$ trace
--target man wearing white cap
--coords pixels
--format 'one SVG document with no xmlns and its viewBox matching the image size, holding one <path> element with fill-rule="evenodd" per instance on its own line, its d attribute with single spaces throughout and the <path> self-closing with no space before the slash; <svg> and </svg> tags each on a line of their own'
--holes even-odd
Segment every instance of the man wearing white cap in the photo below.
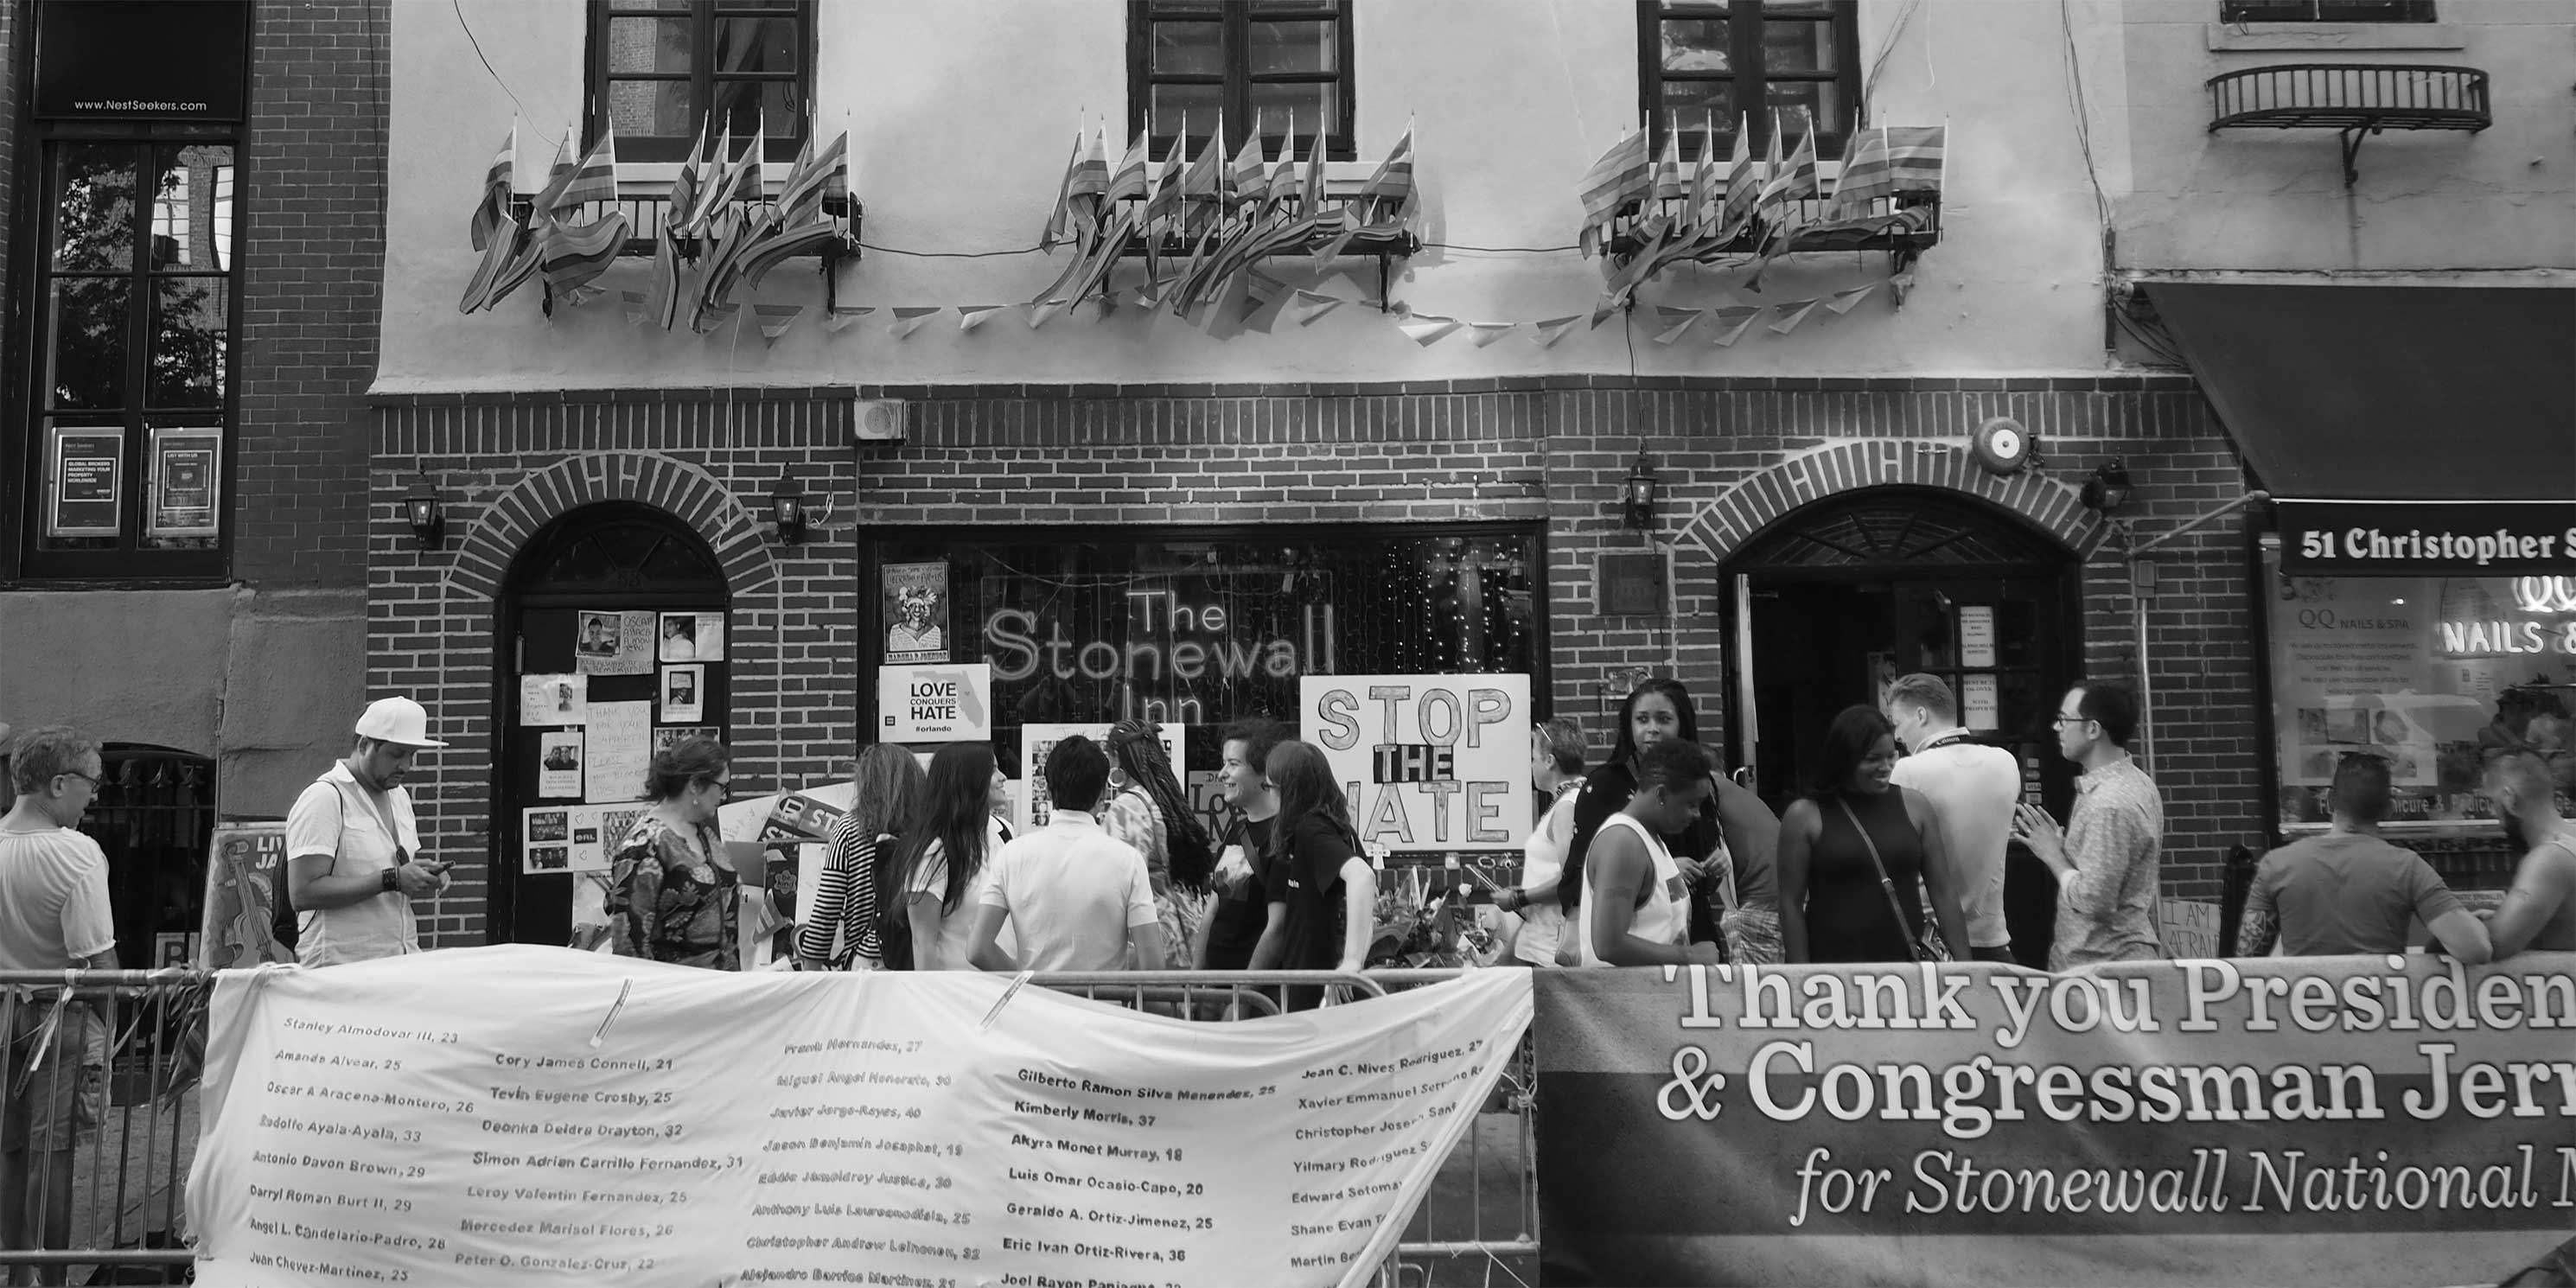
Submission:
<svg viewBox="0 0 2576 1288">
<path fill-rule="evenodd" d="M 400 784 L 417 750 L 446 746 L 428 737 L 426 712 L 416 701 L 391 696 L 372 703 L 356 723 L 354 750 L 304 790 L 290 812 L 286 833 L 291 904 L 299 916 L 299 959 L 305 967 L 341 964 L 420 951 L 411 900 L 445 889 L 447 862 L 417 859 L 419 839 L 411 800 Z"/>
</svg>

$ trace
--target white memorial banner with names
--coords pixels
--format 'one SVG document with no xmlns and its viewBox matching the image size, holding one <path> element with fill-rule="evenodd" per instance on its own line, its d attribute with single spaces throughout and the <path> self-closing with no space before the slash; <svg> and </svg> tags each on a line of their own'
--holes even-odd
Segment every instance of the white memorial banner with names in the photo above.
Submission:
<svg viewBox="0 0 2576 1288">
<path fill-rule="evenodd" d="M 202 1137 L 187 1190 L 203 1285 L 901 1283 L 940 1288 L 1021 1283 L 1358 1285 L 1368 1280 L 1511 1055 L 1532 1014 L 1529 973 L 1497 970 L 1365 1003 L 1252 1021 L 1203 1024 L 1157 1017 L 976 973 L 716 973 L 532 945 L 445 951 L 312 971 L 276 967 L 222 975 L 212 1009 Z"/>
</svg>

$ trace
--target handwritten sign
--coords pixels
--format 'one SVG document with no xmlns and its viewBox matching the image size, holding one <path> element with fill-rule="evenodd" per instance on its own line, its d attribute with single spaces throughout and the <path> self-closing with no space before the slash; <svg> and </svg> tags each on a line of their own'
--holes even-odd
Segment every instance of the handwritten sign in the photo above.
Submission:
<svg viewBox="0 0 2576 1288">
<path fill-rule="evenodd" d="M 1301 681 L 1302 726 L 1309 740 L 1322 748 L 1345 788 L 1364 845 L 1517 850 L 1531 822 L 1522 800 L 1528 785 L 1531 744 L 1530 687 L 1527 675 L 1309 677 Z"/>
<path fill-rule="evenodd" d="M 977 741 L 991 738 L 991 667 L 986 663 L 950 665 L 887 666 L 879 671 L 880 741 L 892 742 Z"/>
</svg>

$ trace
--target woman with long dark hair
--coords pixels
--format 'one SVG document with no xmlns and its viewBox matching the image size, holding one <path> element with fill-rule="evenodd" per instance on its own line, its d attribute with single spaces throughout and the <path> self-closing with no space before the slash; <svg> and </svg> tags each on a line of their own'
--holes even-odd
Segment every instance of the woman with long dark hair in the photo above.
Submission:
<svg viewBox="0 0 2576 1288">
<path fill-rule="evenodd" d="M 990 743 L 950 743 L 935 753 L 929 766 L 921 810 L 901 843 L 902 898 L 911 931 L 913 968 L 921 970 L 970 970 L 978 883 L 994 845 L 988 804 L 996 760 Z"/>
<path fill-rule="evenodd" d="M 916 757 L 906 747 L 876 743 L 860 753 L 854 774 L 852 807 L 831 829 L 826 862 L 812 907 L 796 932 L 796 952 L 800 969 L 875 970 L 883 963 L 877 927 L 881 895 L 876 881 L 880 861 L 910 828 L 926 790 L 927 778 Z"/>
<path fill-rule="evenodd" d="M 1692 899 L 1693 940 L 1724 940 L 1731 961 L 1772 964 L 1781 960 L 1773 856 L 1780 824 L 1757 795 L 1716 773 L 1711 801 L 1683 832 L 1660 837 L 1692 886 L 1733 880 L 1732 910 L 1713 914 L 1707 898 Z M 1638 685 L 1623 702 L 1609 759 L 1587 776 L 1574 806 L 1572 830 L 1556 895 L 1563 911 L 1572 919 L 1584 889 L 1583 864 L 1591 842 L 1603 822 L 1626 807 L 1638 788 L 1637 760 L 1644 749 L 1666 739 L 1699 742 L 1696 710 L 1687 688 L 1675 679 L 1655 676 Z M 1570 934 L 1559 953 L 1560 964 L 1573 965 Z"/>
<path fill-rule="evenodd" d="M 1336 970 L 1355 973 L 1363 966 L 1374 929 L 1376 877 L 1361 852 L 1345 794 L 1323 751 L 1309 742 L 1289 741 L 1273 746 L 1264 762 L 1264 772 L 1279 797 L 1279 810 L 1272 833 L 1267 899 L 1286 908 L 1283 933 L 1258 948 L 1251 969 Z M 1309 986 L 1286 989 L 1285 1009 L 1309 1009 L 1321 1003 L 1320 990 Z"/>
<path fill-rule="evenodd" d="M 1949 946 L 1969 943 L 1933 808 L 1920 792 L 1890 782 L 1896 758 L 1893 724 L 1876 707 L 1856 704 L 1841 711 L 1828 727 L 1818 758 L 1814 793 L 1793 803 L 1781 822 L 1778 879 L 1784 945 L 1789 962 L 1911 962 L 1924 939 L 1923 900 L 1929 894 L 1939 931 Z"/>
<path fill-rule="evenodd" d="M 1207 907 L 1215 860 L 1213 843 L 1179 783 L 1154 723 L 1129 719 L 1113 725 L 1104 743 L 1111 763 L 1110 796 L 1101 806 L 1100 817 L 1107 834 L 1136 848 L 1146 860 L 1154 901 L 1166 944 L 1185 954 L 1197 940 L 1198 929 Z"/>
<path fill-rule="evenodd" d="M 729 793 L 730 753 L 720 742 L 696 737 L 654 754 L 645 781 L 651 805 L 630 827 L 610 857 L 611 871 L 606 902 L 612 948 L 615 954 L 718 970 L 739 970 L 739 875 L 725 851 L 717 826 L 718 811 Z"/>
</svg>

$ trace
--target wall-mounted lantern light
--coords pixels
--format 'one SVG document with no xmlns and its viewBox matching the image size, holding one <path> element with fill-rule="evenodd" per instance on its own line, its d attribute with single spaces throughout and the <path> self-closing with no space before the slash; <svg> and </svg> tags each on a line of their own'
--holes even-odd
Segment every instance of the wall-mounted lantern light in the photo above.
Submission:
<svg viewBox="0 0 2576 1288">
<path fill-rule="evenodd" d="M 779 542 L 790 545 L 800 543 L 807 534 L 808 518 L 801 485 L 794 478 L 792 472 L 784 471 L 771 496 L 771 515 Z"/>
<path fill-rule="evenodd" d="M 1651 527 L 1655 511 L 1657 480 L 1641 438 L 1636 458 L 1625 480 L 1623 495 L 1623 514 L 1625 527 L 1637 529 Z"/>
<path fill-rule="evenodd" d="M 2131 479 L 2121 462 L 2115 458 L 2096 468 L 2083 486 L 2079 497 L 2083 505 L 2108 517 L 2125 506 L 2133 494 Z"/>
<path fill-rule="evenodd" d="M 419 474 L 404 500 L 405 513 L 408 525 L 423 550 L 438 550 L 443 542 L 445 519 L 442 501 L 426 474 Z"/>
</svg>

